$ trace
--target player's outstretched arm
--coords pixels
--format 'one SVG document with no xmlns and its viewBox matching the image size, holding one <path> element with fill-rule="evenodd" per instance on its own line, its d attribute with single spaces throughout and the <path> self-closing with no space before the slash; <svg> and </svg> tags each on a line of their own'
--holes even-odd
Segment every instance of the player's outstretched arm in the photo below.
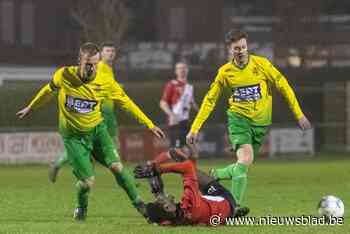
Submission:
<svg viewBox="0 0 350 234">
<path fill-rule="evenodd" d="M 295 94 L 293 90 L 288 83 L 288 82 L 285 77 L 281 77 L 277 82 L 276 80 L 276 86 L 277 88 L 282 94 L 285 98 L 288 104 L 289 108 L 293 113 L 297 121 L 298 125 L 302 130 L 306 130 L 311 128 L 311 123 L 303 113 L 301 109 Z"/>
<path fill-rule="evenodd" d="M 221 70 L 219 70 L 214 82 L 211 85 L 209 90 L 205 96 L 203 100 L 199 110 L 191 126 L 190 132 L 187 136 L 187 142 L 188 144 L 192 144 L 195 142 L 198 132 L 213 110 L 223 90 L 223 75 Z"/>
<path fill-rule="evenodd" d="M 269 79 L 275 86 L 284 97 L 286 100 L 288 104 L 289 108 L 293 113 L 297 121 L 299 126 L 302 130 L 306 130 L 311 128 L 311 124 L 307 118 L 306 118 L 301 109 L 297 99 L 295 93 L 285 77 L 274 67 L 272 63 L 267 60 L 263 63 L 263 65 L 268 74 Z"/>
<path fill-rule="evenodd" d="M 21 119 L 22 119 L 30 114 L 32 111 L 33 110 L 38 108 L 49 102 L 54 97 L 53 90 L 51 89 L 49 84 L 47 84 L 40 90 L 34 98 L 29 105 L 17 112 L 16 115 Z"/>
<path fill-rule="evenodd" d="M 175 173 L 194 176 L 196 175 L 196 169 L 195 162 L 194 162 L 190 160 L 187 160 L 183 162 L 166 163 L 157 165 L 158 164 L 151 164 L 139 165 L 135 167 L 134 172 L 135 178 L 148 178 L 162 174 L 167 173 Z"/>
<path fill-rule="evenodd" d="M 165 173 L 177 173 L 182 174 L 185 176 L 193 176 L 193 178 L 196 174 L 196 169 L 195 164 L 194 162 L 190 160 L 187 160 L 183 162 L 166 163 L 158 165 L 158 169 L 162 174 Z"/>
</svg>

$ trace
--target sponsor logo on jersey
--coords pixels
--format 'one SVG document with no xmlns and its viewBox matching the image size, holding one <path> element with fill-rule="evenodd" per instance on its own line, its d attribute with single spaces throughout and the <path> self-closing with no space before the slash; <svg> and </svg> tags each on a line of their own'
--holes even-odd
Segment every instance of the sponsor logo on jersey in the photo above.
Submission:
<svg viewBox="0 0 350 234">
<path fill-rule="evenodd" d="M 87 100 L 66 95 L 66 99 L 65 106 L 69 111 L 74 112 L 81 113 L 85 114 L 94 111 L 95 108 L 97 104 L 97 101 L 91 100 Z"/>
<path fill-rule="evenodd" d="M 247 102 L 256 101 L 262 98 L 261 92 L 261 88 L 259 84 L 255 85 L 248 86 L 235 88 L 233 90 L 233 94 L 232 96 L 234 101 L 237 102 Z"/>
</svg>

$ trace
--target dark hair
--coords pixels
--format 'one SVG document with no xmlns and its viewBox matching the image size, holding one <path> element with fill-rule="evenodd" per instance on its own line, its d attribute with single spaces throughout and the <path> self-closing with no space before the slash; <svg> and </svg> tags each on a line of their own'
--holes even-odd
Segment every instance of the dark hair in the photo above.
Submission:
<svg viewBox="0 0 350 234">
<path fill-rule="evenodd" d="M 230 44 L 239 40 L 243 38 L 247 39 L 248 38 L 248 34 L 245 32 L 241 30 L 233 29 L 234 30 L 230 30 L 226 35 L 225 38 L 225 42 L 228 44 Z"/>
<path fill-rule="evenodd" d="M 100 46 L 101 50 L 105 47 L 114 47 L 115 49 L 115 45 L 113 41 L 106 41 L 102 43 L 101 44 Z"/>
<path fill-rule="evenodd" d="M 166 211 L 165 211 L 162 205 L 163 204 L 161 204 L 157 202 L 151 202 L 146 205 L 146 209 L 149 220 L 153 223 L 159 223 L 166 220 L 171 220 L 174 218 Z"/>
<path fill-rule="evenodd" d="M 87 42 L 85 43 L 80 46 L 79 53 L 79 59 L 83 54 L 87 54 L 89 57 L 92 56 L 96 55 L 100 51 L 98 46 L 94 43 L 90 42 Z"/>
</svg>

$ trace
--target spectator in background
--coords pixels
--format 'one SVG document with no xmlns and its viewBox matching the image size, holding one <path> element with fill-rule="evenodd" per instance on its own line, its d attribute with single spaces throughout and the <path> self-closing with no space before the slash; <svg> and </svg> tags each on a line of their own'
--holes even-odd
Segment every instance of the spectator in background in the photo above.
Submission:
<svg viewBox="0 0 350 234">
<path fill-rule="evenodd" d="M 189 119 L 191 107 L 197 111 L 198 111 L 198 107 L 194 100 L 194 95 L 193 86 L 188 83 L 188 65 L 184 62 L 180 61 L 175 64 L 175 71 L 176 79 L 169 80 L 164 88 L 162 97 L 160 101 L 160 107 L 164 112 L 167 116 L 167 124 L 169 128 L 170 146 L 173 147 L 183 147 L 186 143 L 186 135 L 189 129 Z"/>
</svg>

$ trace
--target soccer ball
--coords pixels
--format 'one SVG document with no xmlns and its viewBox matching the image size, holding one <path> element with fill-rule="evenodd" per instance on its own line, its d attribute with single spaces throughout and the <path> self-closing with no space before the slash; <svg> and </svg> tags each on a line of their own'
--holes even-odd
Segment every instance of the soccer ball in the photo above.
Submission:
<svg viewBox="0 0 350 234">
<path fill-rule="evenodd" d="M 344 213 L 344 205 L 342 201 L 342 200 L 335 196 L 331 195 L 329 195 L 322 197 L 322 198 L 318 205 L 318 211 L 319 215 L 324 216 L 343 217 Z"/>
</svg>

